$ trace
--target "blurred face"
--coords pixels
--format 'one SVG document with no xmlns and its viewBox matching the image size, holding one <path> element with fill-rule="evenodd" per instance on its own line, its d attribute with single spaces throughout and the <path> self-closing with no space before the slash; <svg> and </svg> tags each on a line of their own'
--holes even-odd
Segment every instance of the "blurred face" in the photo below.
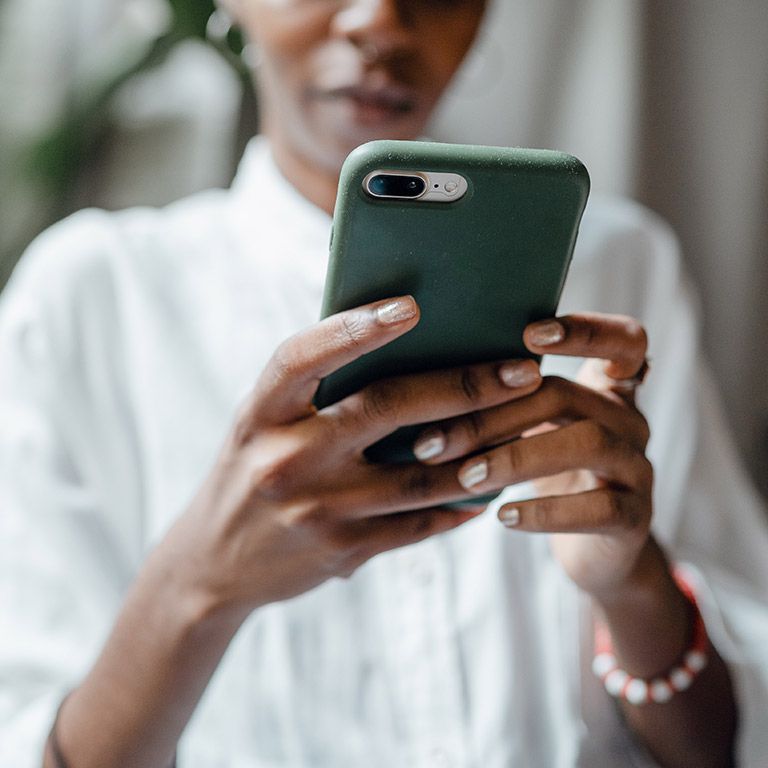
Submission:
<svg viewBox="0 0 768 768">
<path fill-rule="evenodd" d="M 261 59 L 258 75 L 264 129 L 274 143 L 279 143 L 285 150 L 327 171 L 337 171 L 346 155 L 359 144 L 377 138 L 411 139 L 421 135 L 437 102 L 474 40 L 487 0 L 230 0 L 229 6 L 248 37 L 259 46 Z"/>
</svg>

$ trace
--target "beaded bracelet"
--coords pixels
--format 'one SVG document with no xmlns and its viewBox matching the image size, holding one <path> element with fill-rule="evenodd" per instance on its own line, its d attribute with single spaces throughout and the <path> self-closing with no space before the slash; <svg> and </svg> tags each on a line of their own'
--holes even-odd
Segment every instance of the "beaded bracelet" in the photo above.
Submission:
<svg viewBox="0 0 768 768">
<path fill-rule="evenodd" d="M 635 706 L 650 703 L 665 703 L 675 695 L 688 689 L 698 675 L 707 666 L 708 635 L 691 584 L 677 568 L 673 573 L 676 584 L 694 608 L 695 617 L 691 644 L 682 656 L 681 661 L 665 674 L 649 679 L 635 677 L 619 667 L 613 648 L 612 640 L 608 628 L 599 622 L 595 627 L 595 656 L 592 667 L 593 671 L 602 681 L 607 692 L 612 696 L 624 699 Z"/>
</svg>

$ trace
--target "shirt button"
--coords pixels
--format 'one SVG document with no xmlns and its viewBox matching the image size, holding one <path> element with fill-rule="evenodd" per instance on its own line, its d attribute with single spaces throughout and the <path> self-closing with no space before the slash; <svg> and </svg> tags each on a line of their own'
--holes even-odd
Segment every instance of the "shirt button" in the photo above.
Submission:
<svg viewBox="0 0 768 768">
<path fill-rule="evenodd" d="M 432 765 L 436 768 L 451 768 L 453 762 L 447 752 L 442 747 L 436 747 L 432 749 L 430 756 Z"/>
</svg>

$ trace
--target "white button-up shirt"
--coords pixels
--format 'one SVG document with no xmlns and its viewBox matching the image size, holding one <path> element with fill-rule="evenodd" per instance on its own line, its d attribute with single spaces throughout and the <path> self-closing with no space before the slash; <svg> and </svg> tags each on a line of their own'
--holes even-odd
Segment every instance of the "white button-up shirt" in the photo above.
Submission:
<svg viewBox="0 0 768 768">
<path fill-rule="evenodd" d="M 57 703 L 91 666 L 144 556 L 186 506 L 210 469 L 238 406 L 279 341 L 318 319 L 331 219 L 300 197 L 275 168 L 264 140 L 253 141 L 232 190 L 202 193 L 162 210 L 138 209 L 116 214 L 87 210 L 50 229 L 32 245 L 0 302 L 0 767 L 36 767 Z M 505 530 L 491 511 L 454 531 L 372 559 L 348 580 L 332 580 L 302 596 L 257 610 L 238 632 L 178 746 L 180 768 L 392 768 L 396 766 L 470 768 L 652 766 L 621 724 L 614 707 L 589 670 L 590 635 L 584 600 L 552 559 L 545 536 Z M 585 216 L 562 307 L 635 314 L 648 326 L 654 366 L 640 400 L 654 430 L 650 450 L 657 471 L 655 531 L 673 555 L 693 567 L 710 633 L 734 671 L 741 710 L 740 748 L 745 766 L 764 768 L 768 759 L 768 537 L 761 508 L 736 462 L 707 374 L 699 364 L 696 328 L 673 236 L 653 215 L 629 202 L 593 200 Z M 573 374 L 574 361 L 552 360 L 549 369 Z M 531 487 L 516 487 L 508 495 L 530 495 Z"/>
</svg>

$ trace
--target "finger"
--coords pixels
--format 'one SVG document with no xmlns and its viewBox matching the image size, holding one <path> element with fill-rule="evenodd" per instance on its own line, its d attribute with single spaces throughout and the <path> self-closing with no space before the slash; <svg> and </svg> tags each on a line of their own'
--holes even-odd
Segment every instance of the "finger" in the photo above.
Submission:
<svg viewBox="0 0 768 768">
<path fill-rule="evenodd" d="M 596 359 L 590 359 L 580 368 L 577 379 L 578 382 L 597 391 L 619 403 L 626 403 L 634 408 L 637 388 L 642 382 L 649 368 L 647 357 L 636 376 L 626 379 L 620 379 L 608 375 L 608 370 L 614 370 L 611 363 Z"/>
<path fill-rule="evenodd" d="M 619 434 L 640 451 L 645 450 L 650 434 L 648 424 L 639 412 L 586 386 L 559 377 L 547 376 L 536 392 L 525 398 L 443 422 L 427 429 L 414 444 L 414 452 L 417 458 L 432 463 L 443 463 L 475 452 L 485 447 L 498 445 L 523 435 L 526 431 L 546 422 L 563 425 L 584 419 L 591 419 L 615 434 Z"/>
<path fill-rule="evenodd" d="M 321 416 L 332 421 L 342 432 L 352 436 L 351 448 L 361 450 L 403 426 L 443 419 L 487 408 L 529 395 L 542 383 L 538 363 L 532 360 L 519 360 L 500 363 L 485 363 L 382 380 L 371 385 L 322 411 Z"/>
<path fill-rule="evenodd" d="M 611 484 L 634 490 L 645 490 L 652 484 L 652 467 L 643 453 L 599 423 L 591 420 L 582 420 L 556 430 L 517 440 L 467 460 L 459 467 L 458 478 L 462 486 L 473 493 L 490 492 L 511 484 L 555 475 L 563 472 L 583 469 L 591 471 Z"/>
<path fill-rule="evenodd" d="M 419 309 L 413 297 L 405 296 L 379 302 L 336 314 L 291 337 L 280 345 L 266 366 L 244 410 L 244 419 L 252 424 L 271 425 L 290 423 L 313 413 L 312 400 L 321 379 L 350 362 L 373 350 L 383 346 L 412 329 L 419 321 Z"/>
<path fill-rule="evenodd" d="M 341 518 L 352 520 L 399 513 L 405 511 L 425 509 L 458 502 L 470 502 L 474 497 L 479 495 L 465 489 L 458 480 L 459 463 L 436 466 L 429 466 L 417 463 L 392 465 L 380 464 L 368 464 L 361 461 L 357 467 L 349 471 L 344 489 L 337 494 L 335 506 Z M 485 504 L 476 504 L 480 509 Z"/>
<path fill-rule="evenodd" d="M 636 493 L 607 488 L 600 488 L 576 494 L 538 498 L 503 505 L 498 511 L 498 518 L 506 527 L 533 532 L 568 533 L 607 533 L 646 526 L 649 522 L 651 506 L 646 498 Z"/>
<path fill-rule="evenodd" d="M 648 343 L 646 331 L 637 320 L 626 316 L 591 313 L 581 313 L 543 321 L 529 325 L 524 332 L 524 340 L 527 347 L 537 354 L 551 353 L 560 355 L 604 359 L 609 362 L 605 372 L 613 378 L 626 380 L 636 375 L 642 366 L 646 356 Z"/>
<path fill-rule="evenodd" d="M 366 560 L 379 553 L 416 543 L 434 535 L 451 530 L 478 516 L 483 510 L 462 509 L 458 510 L 437 507 L 420 510 L 382 515 L 352 522 L 348 527 L 349 541 L 353 548 L 362 549 L 362 559 Z"/>
</svg>

